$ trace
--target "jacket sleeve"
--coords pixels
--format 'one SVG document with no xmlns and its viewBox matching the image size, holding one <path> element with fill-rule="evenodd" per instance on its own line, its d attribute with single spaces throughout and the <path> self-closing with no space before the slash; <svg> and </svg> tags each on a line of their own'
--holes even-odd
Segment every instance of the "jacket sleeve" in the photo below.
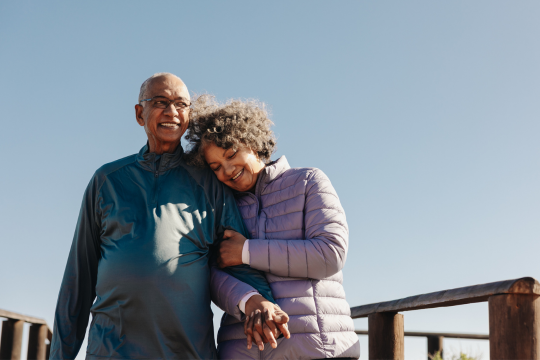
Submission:
<svg viewBox="0 0 540 360">
<path fill-rule="evenodd" d="M 275 303 L 270 287 L 263 273 L 246 265 L 241 265 L 219 269 L 214 261 L 211 261 L 211 293 L 212 299 L 216 305 L 229 314 L 240 320 L 242 315 L 238 307 L 240 300 L 249 292 L 256 291 L 270 301 Z M 220 191 L 217 192 L 216 201 L 216 244 L 222 240 L 223 233 L 225 229 L 232 229 L 239 232 L 247 237 L 248 233 L 231 191 L 227 188 L 223 184 L 219 183 Z M 218 247 L 214 246 L 213 252 L 217 252 Z"/>
<path fill-rule="evenodd" d="M 257 290 L 251 286 L 239 280 L 230 274 L 221 270 L 215 263 L 211 267 L 211 297 L 213 302 L 221 309 L 230 315 L 233 316 L 239 320 L 242 320 L 243 313 L 239 310 L 238 305 L 241 299 L 248 293 Z"/>
<path fill-rule="evenodd" d="M 249 241 L 250 263 L 251 267 L 279 276 L 321 279 L 329 277 L 340 271 L 344 265 L 348 248 L 348 228 L 344 211 L 337 195 L 327 176 L 320 169 L 315 169 L 309 176 L 306 183 L 305 196 L 305 203 L 303 212 L 306 240 L 253 239 Z"/>
<path fill-rule="evenodd" d="M 95 175 L 87 187 L 83 200 L 74 236 L 61 285 L 56 308 L 51 347 L 50 359 L 74 359 L 77 355 L 84 338 L 89 319 L 90 309 L 96 296 L 95 288 L 97 279 L 97 270 L 100 256 L 99 228 L 95 213 L 95 203 L 97 191 L 97 183 Z"/>
</svg>

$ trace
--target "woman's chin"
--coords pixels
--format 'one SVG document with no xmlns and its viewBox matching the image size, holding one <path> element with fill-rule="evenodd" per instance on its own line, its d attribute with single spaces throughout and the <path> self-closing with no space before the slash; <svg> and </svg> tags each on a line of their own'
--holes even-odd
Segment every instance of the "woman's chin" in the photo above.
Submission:
<svg viewBox="0 0 540 360">
<path fill-rule="evenodd" d="M 250 190 L 251 186 L 251 184 L 246 184 L 243 182 L 241 182 L 237 184 L 235 183 L 231 184 L 232 186 L 230 187 L 240 192 L 247 192 Z"/>
</svg>

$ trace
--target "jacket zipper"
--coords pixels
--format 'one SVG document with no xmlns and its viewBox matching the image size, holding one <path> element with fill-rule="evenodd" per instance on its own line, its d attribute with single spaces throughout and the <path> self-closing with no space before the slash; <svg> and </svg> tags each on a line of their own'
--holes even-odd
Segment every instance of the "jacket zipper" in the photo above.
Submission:
<svg viewBox="0 0 540 360">
<path fill-rule="evenodd" d="M 157 203 L 158 199 L 158 189 L 159 171 L 159 167 L 156 161 L 154 161 L 154 203 L 158 204 Z M 159 165 L 161 165 L 161 161 L 160 160 Z"/>
</svg>

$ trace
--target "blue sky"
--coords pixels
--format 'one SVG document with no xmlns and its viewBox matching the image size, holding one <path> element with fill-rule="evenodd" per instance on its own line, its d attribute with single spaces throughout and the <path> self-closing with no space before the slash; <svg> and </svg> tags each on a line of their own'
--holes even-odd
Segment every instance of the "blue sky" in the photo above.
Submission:
<svg viewBox="0 0 540 360">
<path fill-rule="evenodd" d="M 55 304 L 84 189 L 93 172 L 101 165 L 138 151 L 145 143 L 145 134 L 135 121 L 134 108 L 141 82 L 153 73 L 167 71 L 179 75 L 194 93 L 209 92 L 220 98 L 257 98 L 270 106 L 278 140 L 276 158 L 285 154 L 293 167 L 319 167 L 330 177 L 346 211 L 350 229 L 350 248 L 344 273 L 346 294 L 352 306 L 445 289 L 526 276 L 540 277 L 537 255 L 540 251 L 539 95 L 540 85 L 539 3 L 534 1 L 430 1 L 250 2 L 246 1 L 164 2 L 121 1 L 107 2 L 0 2 L 0 95 L 3 166 L 0 188 L 1 261 L 0 266 L 0 308 L 45 318 L 52 327 Z M 472 305 L 405 313 L 405 330 L 488 333 L 487 304 Z M 447 340 L 449 347 L 488 355 L 487 342 Z M 406 339 L 407 359 L 426 359 L 425 339 Z M 367 339 L 361 336 L 362 358 L 367 358 Z M 357 328 L 367 329 L 367 320 L 357 320 Z"/>
</svg>

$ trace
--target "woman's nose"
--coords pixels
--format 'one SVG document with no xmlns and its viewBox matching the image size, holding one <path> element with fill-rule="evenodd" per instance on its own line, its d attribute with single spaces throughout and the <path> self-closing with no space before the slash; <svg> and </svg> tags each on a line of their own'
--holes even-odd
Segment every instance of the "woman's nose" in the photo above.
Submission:
<svg viewBox="0 0 540 360">
<path fill-rule="evenodd" d="M 226 176 L 229 177 L 233 175 L 234 169 L 235 167 L 232 165 L 225 165 L 227 166 L 223 166 L 224 170 Z"/>
</svg>

